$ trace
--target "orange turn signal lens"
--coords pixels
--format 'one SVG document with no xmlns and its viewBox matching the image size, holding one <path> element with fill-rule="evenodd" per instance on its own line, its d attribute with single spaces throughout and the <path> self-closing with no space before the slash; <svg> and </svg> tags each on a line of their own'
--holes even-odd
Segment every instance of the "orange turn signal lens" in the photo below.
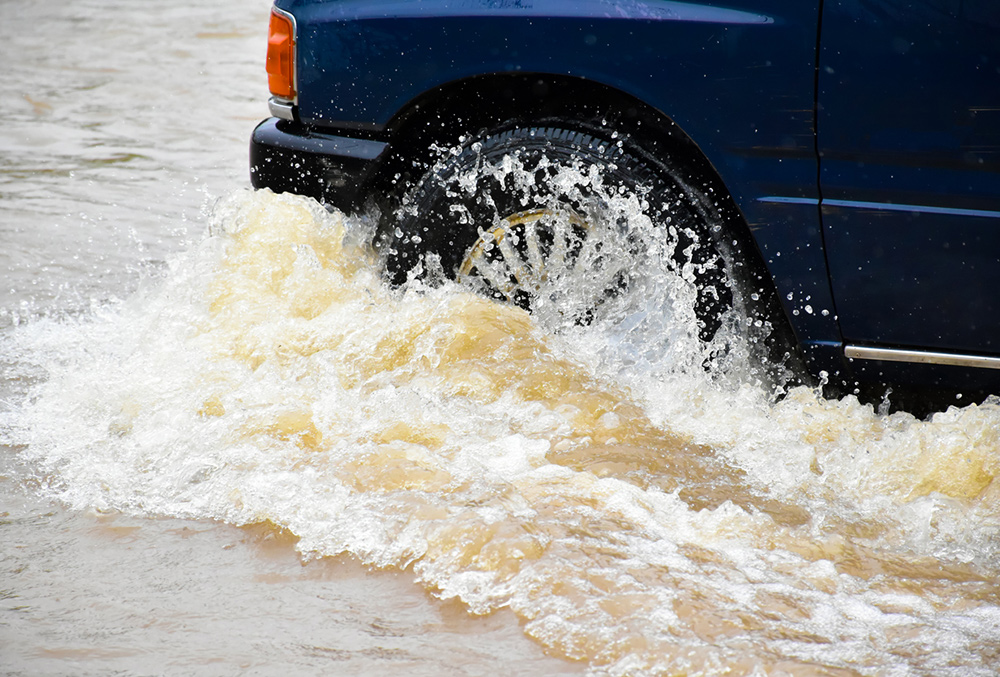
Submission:
<svg viewBox="0 0 1000 677">
<path fill-rule="evenodd" d="M 266 67 L 270 92 L 274 96 L 291 101 L 295 98 L 294 53 L 295 39 L 293 22 L 288 16 L 273 10 L 270 18 Z"/>
</svg>

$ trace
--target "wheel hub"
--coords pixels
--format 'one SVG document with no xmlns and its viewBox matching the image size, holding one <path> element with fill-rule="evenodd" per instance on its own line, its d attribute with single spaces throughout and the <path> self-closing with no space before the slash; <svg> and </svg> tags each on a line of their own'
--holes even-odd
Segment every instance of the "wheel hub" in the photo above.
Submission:
<svg viewBox="0 0 1000 677">
<path fill-rule="evenodd" d="M 547 208 L 518 212 L 503 219 L 495 226 L 482 232 L 467 252 L 458 270 L 458 280 L 497 299 L 515 304 L 541 317 L 562 321 L 587 322 L 612 289 L 620 286 L 628 258 L 614 255 L 614 248 L 608 247 L 606 233 L 574 212 Z"/>
</svg>

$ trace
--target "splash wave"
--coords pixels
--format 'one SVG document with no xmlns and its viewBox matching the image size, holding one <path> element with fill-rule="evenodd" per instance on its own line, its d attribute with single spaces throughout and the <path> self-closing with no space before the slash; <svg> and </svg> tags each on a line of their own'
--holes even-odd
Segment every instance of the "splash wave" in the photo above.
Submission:
<svg viewBox="0 0 1000 677">
<path fill-rule="evenodd" d="M 305 199 L 262 192 L 236 193 L 218 207 L 205 240 L 172 262 L 164 277 L 129 299 L 76 320 L 31 322 L 13 333 L 11 349 L 48 370 L 9 430 L 47 477 L 50 492 L 73 506 L 252 523 L 269 521 L 295 533 L 305 557 L 349 553 L 375 566 L 406 568 L 441 597 L 461 599 L 474 614 L 509 606 L 524 620 L 526 632 L 554 652 L 587 662 L 600 674 L 993 674 L 1000 638 L 1000 402 L 950 410 L 923 422 L 903 414 L 881 416 L 852 398 L 832 402 L 803 387 L 775 403 L 769 392 L 679 365 L 701 364 L 700 354 L 679 359 L 677 344 L 636 357 L 638 342 L 601 323 L 552 333 L 519 308 L 488 301 L 458 285 L 388 287 L 358 225 Z"/>
</svg>

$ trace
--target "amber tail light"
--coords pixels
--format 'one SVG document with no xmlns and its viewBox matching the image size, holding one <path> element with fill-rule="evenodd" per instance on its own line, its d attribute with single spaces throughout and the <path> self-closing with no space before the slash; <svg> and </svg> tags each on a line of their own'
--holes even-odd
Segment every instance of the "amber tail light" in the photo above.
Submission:
<svg viewBox="0 0 1000 677">
<path fill-rule="evenodd" d="M 295 41 L 293 21 L 289 16 L 273 9 L 270 18 L 266 67 L 270 92 L 274 96 L 291 101 L 295 99 L 295 64 L 294 55 Z"/>
</svg>

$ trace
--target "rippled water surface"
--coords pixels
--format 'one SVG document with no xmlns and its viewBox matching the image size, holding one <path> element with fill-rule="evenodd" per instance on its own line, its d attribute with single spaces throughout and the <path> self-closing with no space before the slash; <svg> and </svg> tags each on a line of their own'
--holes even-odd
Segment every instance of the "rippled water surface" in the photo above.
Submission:
<svg viewBox="0 0 1000 677">
<path fill-rule="evenodd" d="M 149 9 L 96 2 L 18 10 L 0 3 L 0 33 L 15 61 L 0 106 L 8 123 L 0 144 L 2 310 L 0 413 L 0 662 L 4 674 L 487 674 L 502 668 L 515 675 L 606 674 L 993 675 L 1000 657 L 1000 403 L 948 410 L 924 422 L 798 388 L 777 400 L 733 358 L 709 371 L 692 332 L 663 333 L 685 313 L 668 275 L 650 274 L 642 300 L 587 326 L 556 326 L 453 285 L 388 287 L 361 222 L 302 199 L 246 189 L 246 137 L 263 111 L 262 56 L 267 4 L 225 2 L 204 8 L 175 1 Z"/>
</svg>

